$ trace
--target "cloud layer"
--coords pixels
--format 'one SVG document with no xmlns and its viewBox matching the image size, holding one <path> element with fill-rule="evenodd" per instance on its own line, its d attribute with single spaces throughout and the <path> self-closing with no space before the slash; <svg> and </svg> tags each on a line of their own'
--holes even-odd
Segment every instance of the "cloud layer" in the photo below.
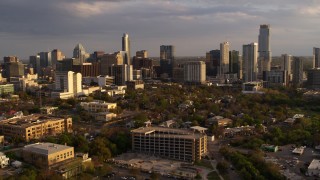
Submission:
<svg viewBox="0 0 320 180">
<path fill-rule="evenodd" d="M 242 45 L 252 42 L 257 42 L 258 33 L 260 24 L 271 24 L 271 47 L 274 55 L 279 55 L 283 53 L 289 53 L 295 55 L 312 55 L 312 46 L 320 46 L 320 38 L 317 34 L 320 30 L 320 6 L 317 0 L 271 0 L 267 1 L 263 0 L 169 0 L 69 0 L 30 0 L 26 1 L 20 0 L 0 0 L 0 56 L 15 55 L 25 58 L 38 52 L 59 48 L 68 56 L 71 56 L 72 50 L 77 43 L 82 43 L 88 51 L 103 50 L 107 52 L 112 52 L 120 49 L 121 37 L 124 32 L 129 33 L 133 51 L 147 49 L 152 56 L 159 56 L 159 45 L 164 44 L 175 44 L 178 56 L 203 55 L 209 50 L 219 48 L 219 42 L 229 41 L 233 49 L 242 51 Z"/>
</svg>

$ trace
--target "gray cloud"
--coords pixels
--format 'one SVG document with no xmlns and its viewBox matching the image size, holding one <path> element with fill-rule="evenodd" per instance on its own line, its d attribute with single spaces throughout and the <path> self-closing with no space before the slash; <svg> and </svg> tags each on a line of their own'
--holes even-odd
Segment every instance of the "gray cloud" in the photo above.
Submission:
<svg viewBox="0 0 320 180">
<path fill-rule="evenodd" d="M 230 41 L 233 49 L 241 50 L 243 45 L 257 40 L 259 25 L 266 23 L 271 24 L 271 43 L 273 54 L 290 53 L 296 55 L 310 55 L 313 46 L 320 46 L 318 36 L 319 28 L 320 6 L 316 1 L 308 0 L 303 1 L 293 0 L 254 0 L 223 0 L 166 0 L 162 1 L 154 0 L 59 0 L 52 1 L 47 0 L 0 0 L 0 56 L 15 54 L 24 58 L 39 51 L 45 51 L 52 48 L 62 49 L 66 54 L 70 56 L 74 45 L 80 41 L 89 51 L 102 50 L 110 52 L 120 49 L 120 40 L 123 32 L 128 32 L 131 37 L 133 50 L 146 49 L 153 55 L 158 55 L 159 45 L 164 44 L 176 44 L 177 55 L 203 55 L 208 50 L 218 48 L 219 43 L 226 40 Z"/>
</svg>

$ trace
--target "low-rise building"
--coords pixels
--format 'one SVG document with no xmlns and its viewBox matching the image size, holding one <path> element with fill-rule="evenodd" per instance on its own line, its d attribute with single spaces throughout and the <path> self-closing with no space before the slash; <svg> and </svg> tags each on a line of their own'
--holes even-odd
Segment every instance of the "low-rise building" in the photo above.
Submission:
<svg viewBox="0 0 320 180">
<path fill-rule="evenodd" d="M 223 116 L 215 116 L 206 120 L 206 125 L 207 127 L 212 125 L 216 125 L 220 127 L 225 127 L 232 124 L 234 122 L 231 119 L 222 117 Z"/>
<path fill-rule="evenodd" d="M 200 160 L 207 152 L 207 138 L 206 134 L 197 132 L 191 130 L 179 129 L 168 128 L 162 127 L 140 127 L 142 128 L 135 129 L 131 131 L 132 137 L 132 147 L 133 151 L 173 159 L 185 161 L 193 161 Z"/>
<path fill-rule="evenodd" d="M 32 139 L 39 139 L 47 135 L 53 135 L 60 134 L 66 132 L 72 132 L 72 118 L 68 117 L 61 117 L 49 116 L 38 114 L 27 115 L 29 116 L 18 117 L 12 118 L 0 121 L 0 133 L 6 136 L 11 137 L 18 137 L 23 139 L 28 142 Z"/>
<path fill-rule="evenodd" d="M 12 84 L 0 84 L 0 95 L 9 94 L 15 93 L 14 92 L 14 85 Z"/>
<path fill-rule="evenodd" d="M 301 147 L 293 149 L 292 153 L 294 154 L 301 155 L 304 153 L 304 149 L 306 149 L 304 147 Z"/>
<path fill-rule="evenodd" d="M 57 144 L 49 143 L 37 143 L 25 146 L 22 150 L 22 156 L 24 161 L 35 165 L 38 167 L 43 168 L 49 168 L 53 165 L 67 160 L 69 159 L 73 159 L 74 157 L 74 148 L 69 146 Z"/>
<path fill-rule="evenodd" d="M 58 107 L 45 106 L 45 107 L 40 108 L 41 115 L 42 114 L 51 115 L 55 113 L 56 110 L 57 112 Z"/>
<path fill-rule="evenodd" d="M 108 103 L 104 101 L 94 101 L 92 102 L 81 102 L 80 105 L 82 108 L 89 112 L 110 112 L 108 111 L 114 109 L 118 106 L 117 105 L 116 103 Z"/>
<path fill-rule="evenodd" d="M 144 82 L 141 80 L 135 80 L 133 81 L 128 81 L 127 84 L 127 89 L 135 90 L 140 89 L 144 89 Z"/>
<path fill-rule="evenodd" d="M 9 161 L 10 159 L 2 152 L 0 152 L 0 168 L 3 168 L 8 166 L 9 165 Z"/>
<path fill-rule="evenodd" d="M 314 158 L 308 167 L 307 174 L 309 176 L 318 176 L 319 178 L 320 174 L 320 160 L 315 159 Z"/>
</svg>

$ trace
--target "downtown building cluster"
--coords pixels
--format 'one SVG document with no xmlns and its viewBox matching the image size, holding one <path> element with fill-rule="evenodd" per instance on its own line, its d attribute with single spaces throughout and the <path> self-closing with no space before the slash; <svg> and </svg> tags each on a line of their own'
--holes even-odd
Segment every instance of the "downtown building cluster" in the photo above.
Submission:
<svg viewBox="0 0 320 180">
<path fill-rule="evenodd" d="M 176 46 L 170 45 L 161 45 L 159 61 L 148 57 L 148 52 L 144 50 L 137 51 L 135 56 L 131 57 L 130 43 L 129 34 L 124 34 L 122 38 L 122 46 L 121 51 L 110 53 L 106 53 L 103 51 L 96 51 L 90 54 L 85 49 L 82 44 L 77 44 L 74 49 L 72 58 L 67 58 L 64 53 L 57 49 L 47 52 L 39 52 L 37 55 L 29 56 L 29 64 L 23 64 L 16 56 L 9 56 L 3 58 L 4 62 L 1 66 L 0 87 L 0 94 L 12 93 L 14 91 L 29 91 L 48 96 L 65 99 L 83 95 L 87 95 L 97 90 L 103 89 L 107 86 L 114 85 L 121 87 L 127 86 L 134 89 L 143 88 L 144 80 L 157 79 L 181 83 L 194 84 L 201 84 L 210 83 L 216 84 L 249 83 L 256 82 L 261 83 L 263 87 L 286 86 L 302 87 L 304 85 L 317 90 L 320 86 L 319 77 L 320 55 L 320 48 L 313 48 L 313 69 L 307 71 L 307 82 L 305 78 L 302 59 L 288 54 L 281 55 L 281 62 L 280 66 L 271 66 L 272 58 L 270 39 L 270 34 L 271 30 L 270 25 L 262 24 L 260 27 L 258 38 L 258 43 L 254 42 L 243 45 L 242 52 L 235 50 L 231 50 L 231 42 L 220 42 L 220 49 L 212 50 L 206 53 L 205 58 L 193 60 L 177 60 L 175 53 Z M 39 92 L 40 87 L 47 87 L 51 92 L 44 91 Z"/>
</svg>

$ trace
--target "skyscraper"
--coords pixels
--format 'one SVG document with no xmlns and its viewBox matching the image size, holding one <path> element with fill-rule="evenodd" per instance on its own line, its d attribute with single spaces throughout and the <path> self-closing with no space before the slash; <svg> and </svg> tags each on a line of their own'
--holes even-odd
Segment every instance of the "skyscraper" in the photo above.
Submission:
<svg viewBox="0 0 320 180">
<path fill-rule="evenodd" d="M 301 86 L 301 85 L 303 81 L 303 62 L 300 58 L 296 57 L 294 57 L 293 64 L 293 80 L 292 78 L 293 85 L 298 86 L 298 87 Z"/>
<path fill-rule="evenodd" d="M 30 56 L 29 59 L 29 64 L 32 65 L 32 69 L 33 68 L 35 73 L 40 74 L 41 74 L 40 60 L 40 56 L 38 55 L 34 56 Z"/>
<path fill-rule="evenodd" d="M 264 24 L 265 25 L 260 25 L 258 48 L 259 55 L 258 66 L 258 78 L 261 79 L 263 71 L 270 71 L 271 63 L 271 58 L 270 39 L 270 25 Z"/>
<path fill-rule="evenodd" d="M 287 76 L 289 77 L 286 77 L 288 82 L 289 83 L 292 79 L 292 56 L 287 54 L 282 54 L 281 57 L 282 61 L 281 68 L 282 71 L 287 71 Z"/>
<path fill-rule="evenodd" d="M 51 52 L 41 52 L 38 54 L 40 57 L 40 66 L 41 68 L 45 68 L 52 65 L 52 61 Z"/>
<path fill-rule="evenodd" d="M 221 54 L 220 50 L 212 50 L 206 53 L 206 74 L 209 76 L 217 76 L 218 74 L 220 63 Z"/>
<path fill-rule="evenodd" d="M 231 51 L 229 51 L 229 72 L 235 74 L 237 74 L 237 76 L 240 80 L 242 77 L 242 57 L 239 52 L 240 51 L 233 50 Z"/>
<path fill-rule="evenodd" d="M 243 45 L 243 76 L 244 82 L 249 82 L 258 80 L 257 79 L 257 66 L 258 48 L 258 44 L 256 43 L 250 43 L 252 44 Z"/>
<path fill-rule="evenodd" d="M 173 70 L 174 66 L 175 68 L 174 59 L 175 50 L 174 46 L 170 45 L 161 45 L 160 48 L 160 58 L 161 74 L 168 74 L 170 78 L 171 76 L 172 78 Z"/>
<path fill-rule="evenodd" d="M 320 68 L 320 48 L 314 47 L 313 50 L 313 68 Z"/>
<path fill-rule="evenodd" d="M 124 60 L 124 64 L 132 65 L 131 64 L 130 49 L 130 44 L 129 35 L 125 33 L 124 35 L 123 33 L 122 42 L 122 51 L 125 51 L 126 53 L 125 59 Z"/>
<path fill-rule="evenodd" d="M 52 65 L 53 69 L 56 69 L 56 65 L 58 61 L 62 61 L 65 57 L 65 56 L 60 50 L 56 49 L 55 49 L 51 51 Z"/>
<path fill-rule="evenodd" d="M 220 60 L 219 73 L 218 73 L 220 76 L 229 72 L 229 52 L 230 46 L 229 42 L 222 42 L 224 43 L 220 43 Z"/>
<path fill-rule="evenodd" d="M 76 45 L 73 51 L 73 58 L 77 59 L 74 62 L 74 64 L 80 64 L 85 63 L 87 58 L 88 58 L 88 56 L 85 49 L 82 44 L 80 44 L 80 43 Z"/>
</svg>

